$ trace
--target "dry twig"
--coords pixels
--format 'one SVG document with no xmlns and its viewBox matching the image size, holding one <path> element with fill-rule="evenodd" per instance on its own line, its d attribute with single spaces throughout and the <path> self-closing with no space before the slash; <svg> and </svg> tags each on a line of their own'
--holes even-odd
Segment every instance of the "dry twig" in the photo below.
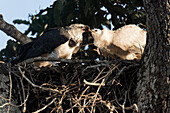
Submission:
<svg viewBox="0 0 170 113">
<path fill-rule="evenodd" d="M 42 111 L 55 102 L 56 98 L 54 98 L 51 102 L 42 108 L 32 113 L 38 113 Z"/>
<path fill-rule="evenodd" d="M 50 88 L 46 88 L 41 86 L 36 85 L 29 80 L 24 74 L 25 73 L 21 71 L 21 67 L 19 65 L 18 68 L 23 78 L 25 78 L 28 82 L 29 83 L 33 86 L 33 87 L 38 88 L 49 91 L 51 91 L 55 92 L 60 93 L 58 90 Z"/>
<path fill-rule="evenodd" d="M 99 84 L 101 83 L 95 83 L 87 82 L 84 78 L 83 82 L 87 85 L 96 86 L 101 86 L 99 85 L 104 86 L 106 85 L 103 83 Z"/>
<path fill-rule="evenodd" d="M 10 111 L 10 107 L 12 95 L 12 84 L 11 71 L 11 65 L 10 64 L 8 65 L 9 69 L 9 73 L 10 85 L 10 91 L 9 100 L 9 104 L 7 113 L 11 112 Z"/>
</svg>

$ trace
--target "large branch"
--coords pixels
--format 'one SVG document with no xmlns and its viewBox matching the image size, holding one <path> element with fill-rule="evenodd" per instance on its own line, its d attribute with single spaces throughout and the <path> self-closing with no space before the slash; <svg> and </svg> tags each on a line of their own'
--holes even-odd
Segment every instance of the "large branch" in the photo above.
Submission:
<svg viewBox="0 0 170 113">
<path fill-rule="evenodd" d="M 3 17 L 0 13 L 0 30 L 1 30 L 7 34 L 8 35 L 15 39 L 23 44 L 25 44 L 32 41 L 31 39 L 22 33 L 18 30 L 17 31 L 16 27 L 8 23 L 3 20 Z"/>
</svg>

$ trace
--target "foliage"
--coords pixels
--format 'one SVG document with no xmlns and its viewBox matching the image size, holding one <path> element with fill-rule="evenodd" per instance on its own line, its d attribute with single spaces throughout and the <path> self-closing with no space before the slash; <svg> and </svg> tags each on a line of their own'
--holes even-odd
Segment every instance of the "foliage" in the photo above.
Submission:
<svg viewBox="0 0 170 113">
<path fill-rule="evenodd" d="M 1 50 L 0 53 L 0 61 L 3 61 L 8 62 L 14 59 L 15 56 L 16 58 L 17 54 L 16 54 L 19 48 L 20 44 L 18 44 L 14 41 L 12 40 L 8 40 L 6 48 Z"/>
<path fill-rule="evenodd" d="M 73 23 L 82 23 L 88 25 L 92 28 L 98 28 L 102 29 L 102 25 L 106 25 L 109 29 L 113 28 L 111 26 L 113 25 L 115 30 L 127 24 L 137 24 L 142 27 L 145 28 L 145 12 L 143 6 L 143 2 L 138 0 L 57 0 L 51 6 L 41 10 L 38 14 L 34 15 L 29 15 L 30 20 L 29 21 L 25 20 L 14 20 L 14 23 L 19 24 L 24 24 L 29 25 L 29 27 L 25 32 L 25 34 L 31 33 L 31 35 L 36 35 L 36 37 L 38 37 L 43 34 L 43 32 L 47 29 L 55 27 L 65 26 L 69 25 Z M 95 47 L 90 45 L 88 50 L 84 50 L 84 48 L 81 48 L 81 49 L 74 58 L 85 58 L 94 59 L 98 57 L 96 52 L 92 51 Z M 92 38 L 88 39 L 90 40 L 85 40 L 89 42 L 87 43 L 92 43 Z M 7 47 L 5 51 L 8 51 Z M 109 17 L 110 14 L 110 19 Z M 7 57 L 9 56 L 4 56 Z"/>
</svg>

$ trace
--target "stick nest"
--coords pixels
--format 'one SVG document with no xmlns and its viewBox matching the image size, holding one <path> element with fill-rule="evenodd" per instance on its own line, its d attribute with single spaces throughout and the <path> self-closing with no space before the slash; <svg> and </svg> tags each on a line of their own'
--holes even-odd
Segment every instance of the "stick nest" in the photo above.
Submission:
<svg viewBox="0 0 170 113">
<path fill-rule="evenodd" d="M 35 59 L 28 60 L 17 65 L 9 67 L 11 72 L 12 77 L 13 89 L 12 91 L 13 97 L 17 99 L 19 106 L 23 112 L 31 113 L 32 112 L 37 113 L 41 112 L 56 113 L 92 113 L 110 113 L 127 112 L 138 111 L 137 106 L 132 99 L 134 90 L 137 82 L 136 77 L 136 73 L 139 67 L 139 61 L 106 61 L 84 60 L 76 60 L 56 59 L 47 59 L 56 63 L 56 65 L 51 67 L 47 67 L 39 69 L 35 68 L 31 63 L 32 62 L 48 60 L 46 59 L 39 58 Z"/>
</svg>

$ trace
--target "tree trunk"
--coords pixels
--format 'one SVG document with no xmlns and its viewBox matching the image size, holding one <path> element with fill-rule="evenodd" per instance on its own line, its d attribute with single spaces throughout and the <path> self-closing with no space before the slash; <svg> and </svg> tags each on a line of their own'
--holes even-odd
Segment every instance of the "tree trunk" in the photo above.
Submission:
<svg viewBox="0 0 170 113">
<path fill-rule="evenodd" d="M 21 112 L 18 107 L 11 106 L 10 104 L 12 104 L 16 105 L 17 101 L 16 103 L 15 101 L 12 97 L 12 93 L 11 95 L 12 91 L 9 89 L 13 86 L 10 85 L 12 85 L 12 81 L 10 79 L 9 72 L 7 72 L 8 68 L 7 70 L 5 64 L 1 64 L 0 62 L 0 113 L 21 113 Z"/>
<path fill-rule="evenodd" d="M 140 113 L 170 113 L 170 84 L 168 80 L 170 73 L 168 73 L 168 66 L 170 62 L 168 62 L 169 56 L 169 51 L 168 49 L 169 41 L 168 31 L 170 26 L 169 17 L 169 10 L 170 6 L 168 2 L 168 0 L 143 0 L 144 2 L 145 9 L 147 14 L 147 43 L 143 57 L 141 61 L 141 67 L 138 73 L 138 82 L 136 90 L 137 98 L 137 103 L 139 110 Z"/>
</svg>

